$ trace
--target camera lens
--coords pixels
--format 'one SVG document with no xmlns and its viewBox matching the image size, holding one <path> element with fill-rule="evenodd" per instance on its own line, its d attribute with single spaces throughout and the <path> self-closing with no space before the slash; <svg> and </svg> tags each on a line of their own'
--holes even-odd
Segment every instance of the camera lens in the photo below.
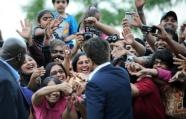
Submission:
<svg viewBox="0 0 186 119">
<path fill-rule="evenodd" d="M 88 40 L 93 37 L 93 34 L 90 32 L 85 32 L 84 35 L 84 39 L 87 40 Z"/>
<path fill-rule="evenodd" d="M 117 41 L 118 39 L 119 41 L 119 36 L 116 34 L 113 35 L 108 37 L 107 40 L 109 43 L 113 43 Z"/>
</svg>

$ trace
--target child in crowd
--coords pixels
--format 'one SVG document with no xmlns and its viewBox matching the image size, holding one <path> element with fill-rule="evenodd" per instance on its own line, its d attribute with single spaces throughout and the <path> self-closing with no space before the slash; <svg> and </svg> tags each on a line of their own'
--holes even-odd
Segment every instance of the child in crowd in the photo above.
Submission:
<svg viewBox="0 0 186 119">
<path fill-rule="evenodd" d="M 39 12 L 37 16 L 37 21 L 38 25 L 34 28 L 33 33 L 33 38 L 35 42 L 37 45 L 37 46 L 42 47 L 43 45 L 44 36 L 45 32 L 45 29 L 49 23 L 53 18 L 53 13 L 52 15 L 51 11 L 47 10 L 43 10 Z"/>
<path fill-rule="evenodd" d="M 61 119 L 61 118 L 65 119 L 68 118 L 64 116 L 69 116 L 69 118 L 76 119 L 77 119 L 77 114 L 74 114 L 75 108 L 74 111 L 65 111 L 70 108 L 69 107 L 67 103 L 67 100 L 65 95 L 67 95 L 72 92 L 72 88 L 66 83 L 65 82 L 61 83 L 62 82 L 55 77 L 54 76 L 50 77 L 45 78 L 43 82 L 42 81 L 43 88 L 39 89 L 32 97 L 32 102 L 34 110 L 34 114 L 36 118 L 37 119 Z"/>
<path fill-rule="evenodd" d="M 69 40 L 64 38 L 68 38 L 67 37 L 72 35 L 73 38 L 73 33 L 74 35 L 77 31 L 77 22 L 75 18 L 71 15 L 67 13 L 65 12 L 67 11 L 65 11 L 69 3 L 69 0 L 52 0 L 53 5 L 56 11 L 53 12 L 54 18 L 62 17 L 63 18 L 61 23 L 58 28 L 54 31 L 54 35 L 55 39 L 58 39 L 67 41 Z M 69 38 L 70 40 L 72 39 L 70 38 Z"/>
</svg>

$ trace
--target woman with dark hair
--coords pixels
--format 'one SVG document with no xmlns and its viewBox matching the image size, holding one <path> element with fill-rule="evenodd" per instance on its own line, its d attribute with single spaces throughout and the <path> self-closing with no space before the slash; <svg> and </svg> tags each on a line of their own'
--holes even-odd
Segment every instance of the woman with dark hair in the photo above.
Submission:
<svg viewBox="0 0 186 119">
<path fill-rule="evenodd" d="M 92 63 L 90 59 L 85 55 L 86 54 L 82 52 L 77 54 L 76 54 L 72 61 L 72 65 L 73 71 L 78 72 L 76 73 L 90 74 L 90 73 L 92 70 Z"/>
<path fill-rule="evenodd" d="M 43 87 L 33 94 L 32 98 L 32 102 L 34 111 L 35 118 L 38 119 L 65 119 L 68 117 L 72 118 L 73 119 L 77 119 L 77 115 L 74 108 L 73 111 L 67 111 L 68 107 L 67 102 L 65 95 L 69 95 L 72 91 L 72 88 L 66 83 L 65 82 L 61 83 L 61 80 L 57 79 L 57 77 L 53 76 L 49 77 L 46 77 L 42 83 L 42 85 Z"/>
<path fill-rule="evenodd" d="M 46 71 L 45 76 L 43 77 L 54 76 L 58 77 L 59 80 L 63 81 L 67 79 L 67 73 L 64 67 L 61 63 L 56 62 L 52 62 L 50 63 L 45 67 Z"/>
<path fill-rule="evenodd" d="M 25 60 L 21 67 L 20 71 L 19 71 L 21 79 L 20 77 L 20 85 L 24 87 L 25 86 L 27 86 L 33 90 L 33 91 L 37 89 L 33 89 L 32 85 L 37 83 L 40 83 L 38 82 L 40 77 L 44 75 L 45 71 L 44 67 L 38 67 L 37 63 L 36 62 L 30 55 L 26 54 L 25 56 Z M 37 81 L 35 80 L 38 79 Z"/>
</svg>

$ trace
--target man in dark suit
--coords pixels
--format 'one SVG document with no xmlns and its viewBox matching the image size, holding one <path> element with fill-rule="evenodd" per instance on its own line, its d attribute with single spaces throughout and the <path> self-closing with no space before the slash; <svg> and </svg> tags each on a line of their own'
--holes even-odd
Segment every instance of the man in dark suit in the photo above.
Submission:
<svg viewBox="0 0 186 119">
<path fill-rule="evenodd" d="M 26 48 L 26 44 L 24 42 L 14 38 L 10 38 L 6 40 L 5 40 L 0 53 L 0 118 L 5 119 L 27 119 L 29 114 L 29 107 L 25 98 L 21 90 L 18 82 L 19 78 L 17 71 L 21 66 L 23 63 L 25 59 Z"/>
<path fill-rule="evenodd" d="M 84 43 L 83 48 L 88 58 L 89 57 L 93 62 L 94 66 L 94 70 L 90 75 L 88 84 L 87 84 L 85 92 L 86 98 L 87 118 L 90 119 L 132 119 L 132 103 L 131 90 L 129 80 L 129 76 L 127 72 L 123 69 L 115 67 L 109 62 L 110 60 L 110 48 L 108 42 L 99 38 L 93 38 L 91 39 L 90 39 Z"/>
</svg>

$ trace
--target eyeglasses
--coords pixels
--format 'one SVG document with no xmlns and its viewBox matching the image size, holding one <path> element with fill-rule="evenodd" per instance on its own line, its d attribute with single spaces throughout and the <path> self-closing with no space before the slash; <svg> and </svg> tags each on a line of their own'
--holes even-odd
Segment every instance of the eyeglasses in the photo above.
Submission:
<svg viewBox="0 0 186 119">
<path fill-rule="evenodd" d="M 59 71 L 52 71 L 50 74 L 51 76 L 56 75 L 59 73 L 61 74 L 65 72 L 61 69 L 57 70 Z"/>
<path fill-rule="evenodd" d="M 55 54 L 60 53 L 60 54 L 64 54 L 63 51 L 59 50 L 52 50 L 51 53 Z"/>
<path fill-rule="evenodd" d="M 43 21 L 47 21 L 48 19 L 51 20 L 53 18 L 51 17 L 43 17 L 42 19 Z"/>
<path fill-rule="evenodd" d="M 64 5 L 66 1 L 65 0 L 63 1 L 55 1 L 56 4 L 63 3 Z"/>
</svg>

